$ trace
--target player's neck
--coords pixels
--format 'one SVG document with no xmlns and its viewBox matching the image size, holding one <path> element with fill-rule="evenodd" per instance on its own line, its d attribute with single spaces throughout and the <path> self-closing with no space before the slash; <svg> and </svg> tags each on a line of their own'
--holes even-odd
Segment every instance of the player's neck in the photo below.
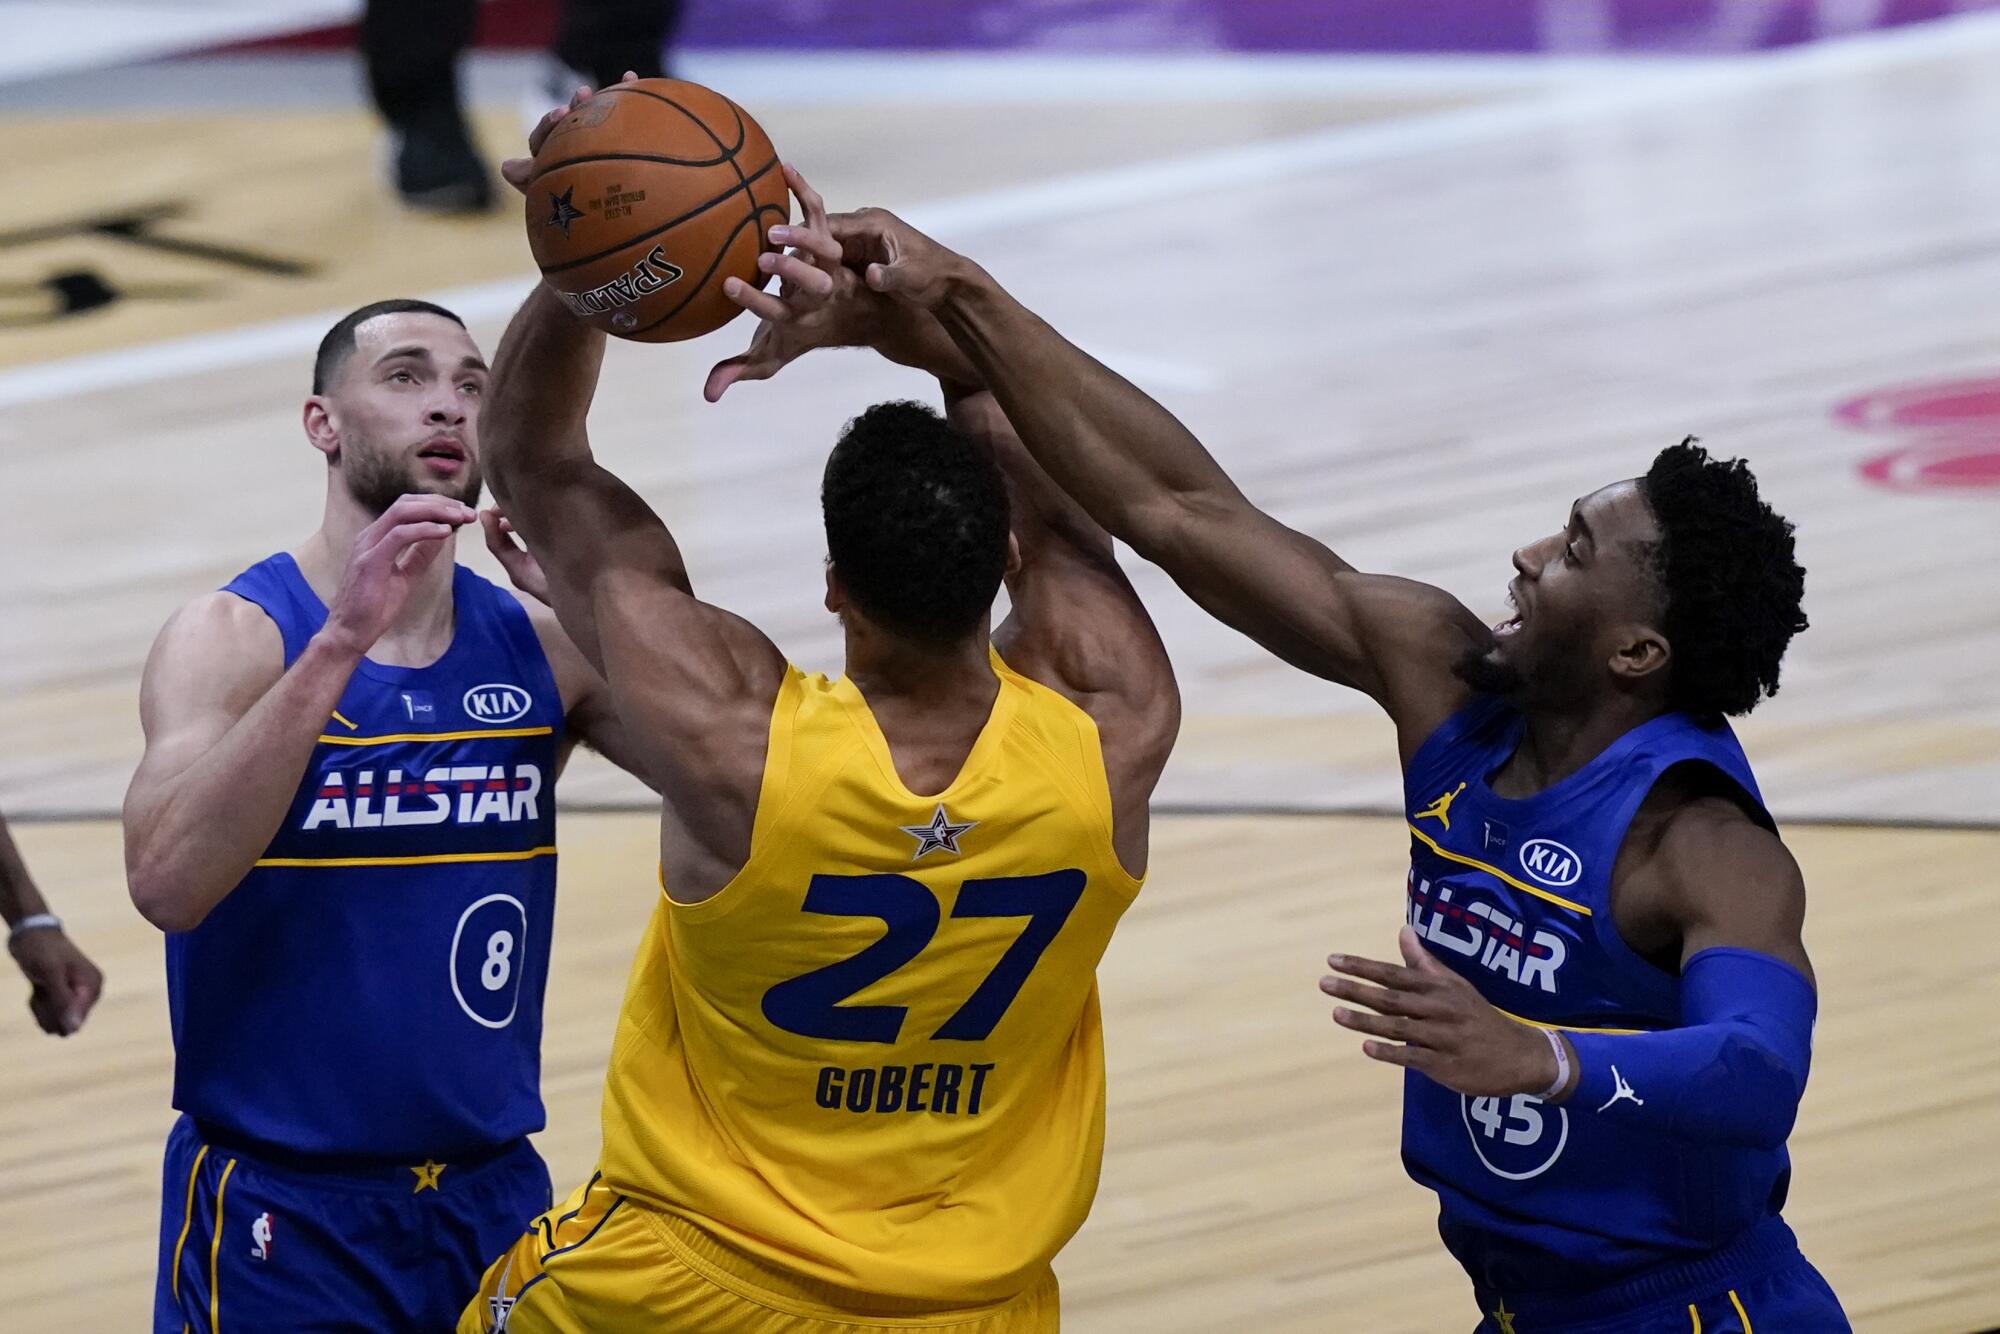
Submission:
<svg viewBox="0 0 2000 1334">
<path fill-rule="evenodd" d="M 456 535 L 450 547 L 416 576 L 404 607 L 368 656 L 386 665 L 421 666 L 434 661 L 449 648 L 454 632 L 453 588 Z M 377 517 L 358 506 L 337 487 L 330 487 L 321 527 L 292 554 L 306 582 L 329 608 L 333 605 L 357 538 Z"/>
<path fill-rule="evenodd" d="M 989 657 L 989 641 L 984 624 L 978 632 L 957 643 L 941 647 L 911 643 L 887 634 L 858 616 L 843 617 L 846 674 L 871 702 L 893 697 L 920 704 L 929 702 L 948 703 L 962 699 L 968 692 L 990 692 L 995 679 Z"/>
<path fill-rule="evenodd" d="M 1514 753 L 1491 780 L 1496 795 L 1516 799 L 1537 794 L 1577 772 L 1624 734 L 1659 714 L 1660 710 L 1654 702 L 1615 696 L 1608 700 L 1594 700 L 1586 707 L 1570 709 L 1544 708 L 1525 709 L 1523 736 Z"/>
</svg>

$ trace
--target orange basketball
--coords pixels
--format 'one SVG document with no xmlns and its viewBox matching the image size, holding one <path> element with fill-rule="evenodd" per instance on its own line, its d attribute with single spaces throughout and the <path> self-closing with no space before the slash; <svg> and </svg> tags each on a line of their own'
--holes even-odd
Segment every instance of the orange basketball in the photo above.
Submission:
<svg viewBox="0 0 2000 1334">
<path fill-rule="evenodd" d="M 648 79 L 599 91 L 558 123 L 534 159 L 535 172 L 527 189 L 526 222 L 532 253 L 545 278 L 578 317 L 613 336 L 648 342 L 680 341 L 716 330 L 741 311 L 722 291 L 729 275 L 762 287 L 757 264 L 769 227 L 790 217 L 787 190 L 772 143 L 752 118 L 730 100 L 701 85 L 670 79 Z"/>
</svg>

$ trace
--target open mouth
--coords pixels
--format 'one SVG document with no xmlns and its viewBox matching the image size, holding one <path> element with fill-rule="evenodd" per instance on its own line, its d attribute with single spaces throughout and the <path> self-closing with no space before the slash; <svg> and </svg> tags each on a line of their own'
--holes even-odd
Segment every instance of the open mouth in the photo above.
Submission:
<svg viewBox="0 0 2000 1334">
<path fill-rule="evenodd" d="M 454 471 L 463 466 L 467 460 L 466 448 L 455 440 L 440 438 L 431 441 L 418 451 L 418 456 L 441 470 Z"/>
<path fill-rule="evenodd" d="M 1513 614 L 1495 623 L 1491 628 L 1496 639 L 1510 636 L 1521 629 L 1525 618 L 1525 613 L 1521 610 L 1514 586 L 1510 584 L 1506 598 L 1507 605 L 1513 610 Z"/>
</svg>

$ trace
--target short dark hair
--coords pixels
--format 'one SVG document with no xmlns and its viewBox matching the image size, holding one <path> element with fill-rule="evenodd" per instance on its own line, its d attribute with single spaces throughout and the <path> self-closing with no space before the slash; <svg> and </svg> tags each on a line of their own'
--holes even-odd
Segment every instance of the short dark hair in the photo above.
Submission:
<svg viewBox="0 0 2000 1334">
<path fill-rule="evenodd" d="M 319 343 L 313 367 L 312 394 L 323 394 L 346 360 L 356 349 L 356 331 L 360 325 L 379 316 L 402 313 L 423 313 L 443 317 L 464 328 L 464 321 L 453 312 L 435 304 L 416 299 L 398 298 L 375 302 L 352 311 L 330 328 Z"/>
<path fill-rule="evenodd" d="M 848 423 L 828 459 L 821 489 L 829 557 L 849 597 L 863 614 L 892 633 L 928 645 L 946 646 L 973 632 L 990 609 L 1004 575 L 1011 515 L 1005 481 L 989 448 L 951 426 L 934 410 L 917 402 L 899 401 L 874 405 Z"/>
<path fill-rule="evenodd" d="M 1690 436 L 1658 455 L 1640 485 L 1662 534 L 1644 553 L 1664 598 L 1664 632 L 1671 647 L 1669 705 L 1708 723 L 1749 712 L 1764 698 L 1778 692 L 1781 660 L 1793 636 L 1809 626 L 1802 607 L 1805 572 L 1795 559 L 1794 526 L 1760 499 L 1757 482 L 1744 460 L 1715 460 Z"/>
</svg>

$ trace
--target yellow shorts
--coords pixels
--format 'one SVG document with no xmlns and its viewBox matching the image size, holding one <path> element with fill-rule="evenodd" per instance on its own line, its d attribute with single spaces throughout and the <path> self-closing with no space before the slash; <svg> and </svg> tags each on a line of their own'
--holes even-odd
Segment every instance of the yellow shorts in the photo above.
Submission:
<svg viewBox="0 0 2000 1334">
<path fill-rule="evenodd" d="M 1017 1298 L 974 1308 L 940 1308 L 887 1299 L 854 1310 L 835 1292 L 802 1277 L 771 1269 L 720 1244 L 701 1229 L 614 1192 L 595 1177 L 546 1214 L 488 1268 L 476 1296 L 459 1318 L 458 1334 L 818 1334 L 906 1334 L 910 1331 L 940 1331 L 946 1334 L 1051 1334 L 1058 1329 L 1059 1293 L 1053 1270 Z"/>
</svg>

